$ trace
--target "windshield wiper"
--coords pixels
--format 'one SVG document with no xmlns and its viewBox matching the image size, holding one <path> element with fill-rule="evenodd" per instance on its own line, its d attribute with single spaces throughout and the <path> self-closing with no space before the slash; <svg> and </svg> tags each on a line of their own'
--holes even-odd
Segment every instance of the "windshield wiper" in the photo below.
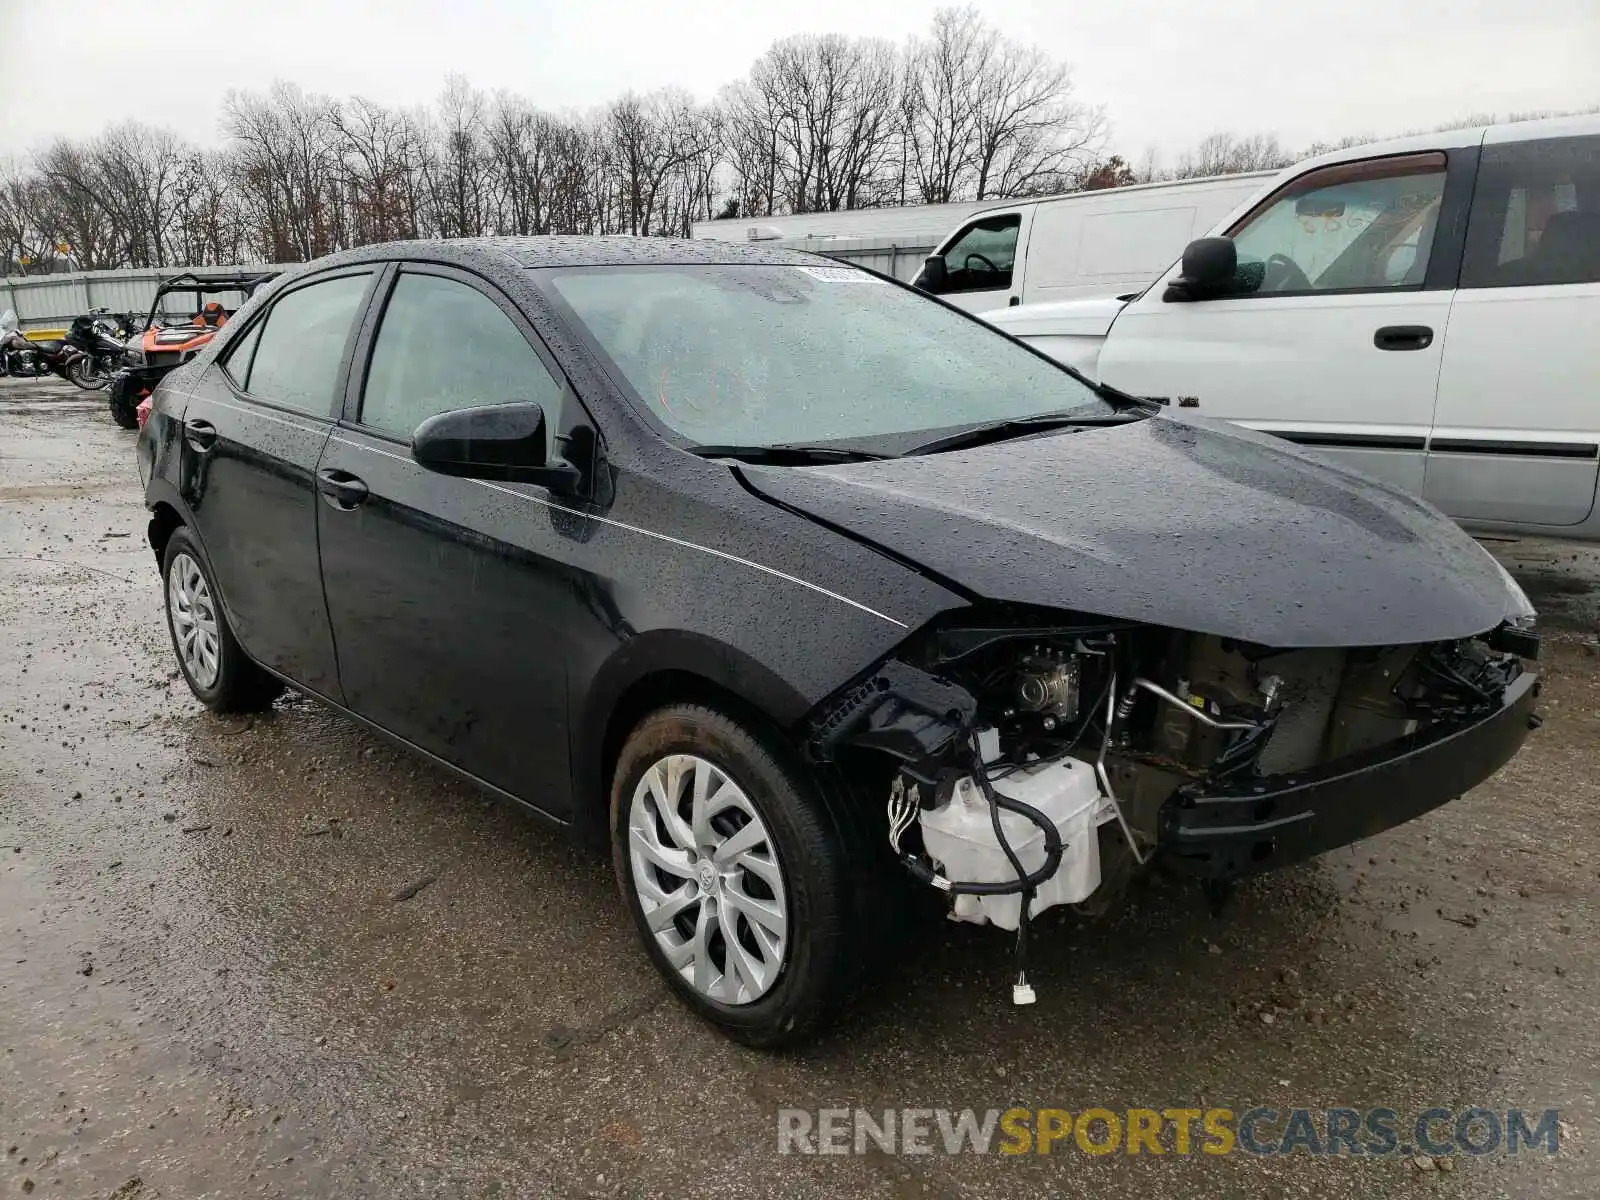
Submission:
<svg viewBox="0 0 1600 1200">
<path fill-rule="evenodd" d="M 903 452 L 903 456 L 914 456 L 979 446 L 1061 428 L 1116 425 L 1139 419 L 1138 415 L 1124 411 L 1109 415 L 1095 416 L 1081 410 L 1041 414 L 1025 417 L 1014 417 L 976 425 L 917 445 Z"/>
<path fill-rule="evenodd" d="M 743 462 L 761 465 L 795 466 L 858 462 L 884 459 L 886 455 L 856 449 L 798 444 L 782 444 L 766 446 L 725 444 L 705 444 L 686 446 L 688 452 L 704 458 L 728 458 Z"/>
</svg>

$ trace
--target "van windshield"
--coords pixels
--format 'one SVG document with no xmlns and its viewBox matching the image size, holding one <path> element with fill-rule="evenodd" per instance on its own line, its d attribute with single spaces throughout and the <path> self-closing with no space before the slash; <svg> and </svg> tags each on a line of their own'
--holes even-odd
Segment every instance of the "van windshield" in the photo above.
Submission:
<svg viewBox="0 0 1600 1200">
<path fill-rule="evenodd" d="M 937 430 L 1083 408 L 1090 418 L 1115 411 L 1070 373 L 977 322 L 923 296 L 848 266 L 818 265 L 682 265 L 541 270 L 536 273 L 657 423 L 692 442 L 757 447 L 865 439 L 890 452 Z"/>
</svg>

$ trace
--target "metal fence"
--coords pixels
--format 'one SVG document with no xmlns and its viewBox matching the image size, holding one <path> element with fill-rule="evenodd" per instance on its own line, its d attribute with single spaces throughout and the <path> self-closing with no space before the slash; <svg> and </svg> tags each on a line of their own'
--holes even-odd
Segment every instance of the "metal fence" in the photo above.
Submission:
<svg viewBox="0 0 1600 1200">
<path fill-rule="evenodd" d="M 29 276 L 9 276 L 0 281 L 0 311 L 15 310 L 22 330 L 64 329 L 74 317 L 100 306 L 115 312 L 147 313 L 160 281 L 191 272 L 200 276 L 236 273 L 242 270 L 283 270 L 297 264 L 246 264 L 238 266 L 139 268 Z M 905 245 L 890 239 L 810 237 L 785 240 L 777 244 L 864 265 L 909 282 L 935 245 Z M 193 297 L 178 295 L 163 306 L 175 316 L 192 310 Z"/>
<path fill-rule="evenodd" d="M 0 313 L 10 308 L 17 313 L 22 330 L 64 329 L 73 318 L 97 306 L 116 312 L 147 313 L 161 281 L 189 272 L 201 276 L 236 273 L 242 270 L 285 270 L 283 265 L 248 264 L 243 266 L 191 268 L 187 267 L 141 268 L 31 276 L 7 276 L 0 284 Z M 193 297 L 180 295 L 163 304 L 164 310 L 176 315 L 192 310 Z"/>
<path fill-rule="evenodd" d="M 888 239 L 810 237 L 785 240 L 775 243 L 793 249 L 812 252 L 865 266 L 908 282 L 917 274 L 927 256 L 936 249 L 936 241 L 925 244 L 907 244 Z"/>
</svg>

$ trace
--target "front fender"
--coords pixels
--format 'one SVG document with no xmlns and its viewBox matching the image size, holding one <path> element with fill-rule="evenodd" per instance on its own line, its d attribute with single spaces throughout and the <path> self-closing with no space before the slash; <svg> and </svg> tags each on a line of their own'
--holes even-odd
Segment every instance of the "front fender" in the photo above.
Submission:
<svg viewBox="0 0 1600 1200">
<path fill-rule="evenodd" d="M 640 633 L 617 646 L 589 680 L 584 693 L 570 695 L 570 708 L 578 717 L 570 726 L 570 747 L 575 795 L 575 824 L 581 825 L 591 817 L 602 824 L 607 749 L 610 745 L 611 721 L 630 692 L 649 680 L 671 674 L 689 676 L 743 699 L 783 730 L 796 726 L 812 703 L 798 687 L 746 653 L 689 630 L 658 629 Z"/>
</svg>

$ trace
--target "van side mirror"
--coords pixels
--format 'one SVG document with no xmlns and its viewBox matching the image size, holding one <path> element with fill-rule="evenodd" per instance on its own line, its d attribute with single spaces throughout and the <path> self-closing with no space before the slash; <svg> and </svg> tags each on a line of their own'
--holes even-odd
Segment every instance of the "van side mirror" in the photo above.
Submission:
<svg viewBox="0 0 1600 1200">
<path fill-rule="evenodd" d="M 582 481 L 580 469 L 561 458 L 548 459 L 546 422 L 541 406 L 528 400 L 504 404 L 473 407 L 444 412 L 423 420 L 412 435 L 412 456 L 420 465 L 442 474 L 475 479 L 538 483 L 555 491 L 570 491 Z"/>
<path fill-rule="evenodd" d="M 915 286 L 932 294 L 940 294 L 945 290 L 948 276 L 946 261 L 942 255 L 934 254 L 927 257 L 915 281 Z"/>
<path fill-rule="evenodd" d="M 1232 239 L 1227 237 L 1203 237 L 1190 242 L 1183 253 L 1181 274 L 1169 284 L 1163 296 L 1164 302 L 1193 301 L 1221 294 L 1234 279 L 1237 269 L 1237 251 Z"/>
</svg>

